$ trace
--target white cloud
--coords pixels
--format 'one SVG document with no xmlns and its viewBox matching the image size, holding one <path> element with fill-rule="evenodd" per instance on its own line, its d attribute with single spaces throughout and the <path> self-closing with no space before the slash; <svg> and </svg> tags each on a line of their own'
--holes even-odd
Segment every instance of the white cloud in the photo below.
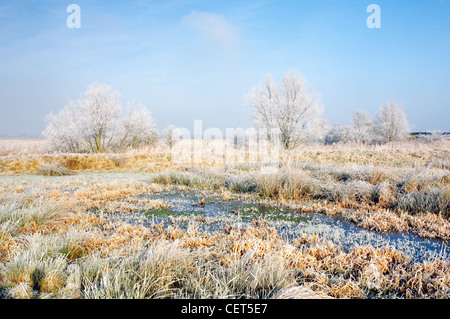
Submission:
<svg viewBox="0 0 450 319">
<path fill-rule="evenodd" d="M 208 42 L 223 46 L 230 46 L 234 44 L 239 41 L 239 36 L 236 27 L 225 19 L 224 17 L 213 13 L 203 12 L 199 12 L 194 10 L 188 15 L 183 18 L 182 24 L 196 30 L 203 35 Z"/>
</svg>

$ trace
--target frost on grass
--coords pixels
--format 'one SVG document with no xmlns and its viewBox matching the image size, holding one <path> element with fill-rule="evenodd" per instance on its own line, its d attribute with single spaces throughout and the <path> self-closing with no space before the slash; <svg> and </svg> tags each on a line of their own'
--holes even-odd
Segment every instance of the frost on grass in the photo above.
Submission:
<svg viewBox="0 0 450 319">
<path fill-rule="evenodd" d="M 441 164 L 449 153 L 436 147 L 399 145 L 364 147 L 357 150 L 347 147 L 309 147 L 299 152 L 292 152 L 277 175 L 260 174 L 260 165 L 252 164 L 218 167 L 205 163 L 196 167 L 171 163 L 163 153 L 147 153 L 105 154 L 14 155 L 0 161 L 0 237 L 0 298 L 307 298 L 311 297 L 358 298 L 448 298 L 450 289 L 449 260 L 446 242 L 450 239 L 448 190 L 449 176 L 447 166 Z M 73 175 L 56 174 L 50 166 L 50 174 L 37 174 L 40 163 L 53 163 L 77 172 Z M 204 197 L 206 205 L 196 206 Z"/>
</svg>

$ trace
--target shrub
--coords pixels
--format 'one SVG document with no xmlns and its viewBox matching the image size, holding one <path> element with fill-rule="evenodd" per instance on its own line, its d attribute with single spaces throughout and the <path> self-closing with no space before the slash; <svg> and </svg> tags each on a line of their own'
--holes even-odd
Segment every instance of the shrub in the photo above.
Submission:
<svg viewBox="0 0 450 319">
<path fill-rule="evenodd" d="M 52 176 L 62 176 L 73 175 L 73 171 L 65 167 L 60 164 L 55 162 L 50 162 L 52 163 L 41 163 L 38 168 L 38 173 L 39 175 Z"/>
<path fill-rule="evenodd" d="M 239 176 L 234 176 L 226 178 L 224 184 L 225 187 L 234 192 L 251 193 L 257 191 L 258 187 L 258 186 L 253 177 L 249 175 L 243 175 Z"/>
<path fill-rule="evenodd" d="M 257 184 L 259 193 L 261 197 L 266 198 L 274 198 L 278 195 L 281 188 L 282 181 L 280 177 L 276 174 L 259 174 L 257 178 Z"/>
<path fill-rule="evenodd" d="M 394 187 L 387 181 L 384 181 L 374 187 L 373 186 L 372 201 L 375 203 L 380 205 L 381 207 L 386 208 L 391 208 L 395 206 L 396 202 L 396 191 Z"/>
<path fill-rule="evenodd" d="M 450 214 L 450 201 L 449 190 L 445 188 L 438 189 L 430 189 L 424 192 L 416 191 L 411 193 L 405 194 L 399 197 L 396 207 L 401 210 L 407 211 L 411 213 L 422 213 L 429 212 L 437 214 L 442 214 L 448 217 Z"/>
<path fill-rule="evenodd" d="M 187 250 L 181 249 L 177 241 L 173 242 L 168 242 L 163 241 L 150 245 L 147 249 L 135 254 L 128 254 L 124 256 L 116 256 L 113 258 L 101 258 L 97 256 L 93 256 L 81 265 L 81 271 L 83 292 L 84 298 L 118 298 L 135 299 L 162 297 L 169 296 L 171 287 L 183 278 L 190 261 Z"/>
<path fill-rule="evenodd" d="M 18 250 L 6 265 L 6 270 L 9 278 L 14 282 L 28 282 L 35 292 L 53 292 L 65 285 L 65 275 L 64 270 L 66 266 L 66 258 L 58 252 L 60 245 L 58 236 L 44 236 L 40 234 L 25 237 L 25 249 Z"/>
<path fill-rule="evenodd" d="M 15 224 L 16 226 L 21 227 L 25 226 L 27 223 L 32 222 L 37 226 L 41 226 L 50 221 L 58 214 L 59 210 L 57 206 L 36 202 L 31 204 L 14 202 L 12 203 L 6 203 L 0 204 L 0 222 L 4 223 L 9 221 Z"/>
<path fill-rule="evenodd" d="M 283 176 L 282 190 L 282 194 L 284 198 L 289 199 L 300 199 L 308 196 L 313 192 L 315 187 L 316 187 L 316 183 L 312 179 L 309 174 L 301 171 L 299 172 L 289 172 Z"/>
<path fill-rule="evenodd" d="M 374 187 L 374 186 L 367 182 L 361 181 L 354 181 L 347 183 L 343 189 L 348 193 L 346 195 L 359 202 L 366 202 L 371 201 L 373 197 Z"/>
<path fill-rule="evenodd" d="M 315 189 L 312 195 L 314 199 L 323 199 L 328 200 L 332 202 L 336 202 L 341 201 L 344 199 L 344 193 L 342 189 L 342 185 L 333 181 L 329 179 L 329 180 L 326 181 L 319 184 Z"/>
</svg>

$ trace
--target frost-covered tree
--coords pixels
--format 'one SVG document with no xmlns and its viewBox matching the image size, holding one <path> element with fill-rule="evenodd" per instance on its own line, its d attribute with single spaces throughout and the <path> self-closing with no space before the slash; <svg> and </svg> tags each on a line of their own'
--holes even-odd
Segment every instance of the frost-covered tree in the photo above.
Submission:
<svg viewBox="0 0 450 319">
<path fill-rule="evenodd" d="M 171 151 L 173 147 L 174 147 L 177 140 L 176 131 L 176 127 L 173 125 L 169 125 L 164 129 L 163 134 L 163 139 L 164 143 L 168 146 Z"/>
<path fill-rule="evenodd" d="M 83 97 L 77 101 L 78 111 L 76 115 L 75 121 L 81 141 L 90 152 L 95 153 L 101 153 L 106 151 L 111 147 L 118 132 L 120 124 L 120 118 L 122 111 L 122 107 L 120 101 L 120 95 L 118 91 L 113 91 L 111 86 L 103 84 L 94 84 L 89 86 Z"/>
<path fill-rule="evenodd" d="M 254 127 L 263 128 L 267 134 L 267 138 L 271 140 L 273 131 L 279 132 L 281 143 L 285 149 L 295 148 L 305 137 L 306 129 L 322 111 L 321 101 L 319 95 L 311 88 L 307 84 L 304 78 L 300 75 L 292 71 L 284 75 L 280 84 L 276 83 L 269 73 L 265 78 L 258 86 L 254 87 L 247 97 L 248 103 L 253 109 Z"/>
<path fill-rule="evenodd" d="M 327 134 L 331 128 L 330 122 L 325 119 L 321 118 L 315 118 L 307 129 L 306 132 L 306 140 L 309 142 L 323 143 Z"/>
<path fill-rule="evenodd" d="M 390 101 L 391 102 L 384 102 L 381 106 L 375 122 L 375 127 L 376 131 L 382 139 L 382 140 L 386 142 L 399 141 L 405 139 L 408 135 L 410 130 L 406 115 L 400 106 L 394 102 Z"/>
<path fill-rule="evenodd" d="M 122 115 L 122 109 L 119 91 L 113 91 L 111 86 L 102 84 L 89 85 L 85 93 L 77 101 L 71 101 L 61 110 L 56 114 L 50 114 L 47 118 L 48 124 L 43 134 L 50 142 L 55 150 L 66 152 L 84 152 L 99 153 L 118 150 L 122 151 L 127 148 L 153 142 L 157 133 L 150 113 L 143 105 L 137 106 L 129 105 L 125 116 Z"/>
<path fill-rule="evenodd" d="M 338 125 L 334 125 L 327 133 L 325 136 L 324 141 L 325 144 L 346 143 L 350 141 L 351 137 L 351 131 L 349 127 Z"/>
<path fill-rule="evenodd" d="M 431 131 L 427 131 L 427 133 L 425 134 L 421 134 L 417 137 L 419 141 L 420 140 L 426 142 L 433 142 L 444 141 L 448 139 L 449 137 L 449 135 L 441 131 L 437 130 L 433 130 Z"/>
<path fill-rule="evenodd" d="M 157 130 L 155 128 L 155 124 L 151 115 L 151 113 L 143 104 L 136 105 L 128 103 L 126 114 L 120 121 L 120 128 L 114 146 L 117 150 L 121 152 L 129 148 L 136 148 L 141 146 L 155 143 L 158 138 Z"/>
<path fill-rule="evenodd" d="M 69 103 L 61 110 L 56 114 L 50 113 L 47 117 L 48 124 L 43 134 L 49 141 L 52 149 L 61 150 L 65 152 L 76 153 L 82 152 L 85 149 L 80 141 L 79 131 L 75 122 L 75 118 L 77 118 L 77 106 L 75 102 L 69 100 Z"/>
<path fill-rule="evenodd" d="M 350 129 L 351 133 L 351 140 L 358 143 L 369 143 L 375 139 L 376 137 L 373 120 L 371 118 L 369 114 L 365 111 L 360 110 L 356 110 L 353 114 L 351 120 L 351 125 Z"/>
</svg>

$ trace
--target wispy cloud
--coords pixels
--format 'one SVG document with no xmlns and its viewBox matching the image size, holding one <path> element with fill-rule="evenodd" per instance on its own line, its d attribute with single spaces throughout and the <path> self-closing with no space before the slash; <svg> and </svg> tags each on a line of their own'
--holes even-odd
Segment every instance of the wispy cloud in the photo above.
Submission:
<svg viewBox="0 0 450 319">
<path fill-rule="evenodd" d="M 239 35 L 236 27 L 222 16 L 214 13 L 204 12 L 199 12 L 194 10 L 182 19 L 182 24 L 199 32 L 208 42 L 222 46 L 231 46 L 239 41 Z"/>
</svg>

